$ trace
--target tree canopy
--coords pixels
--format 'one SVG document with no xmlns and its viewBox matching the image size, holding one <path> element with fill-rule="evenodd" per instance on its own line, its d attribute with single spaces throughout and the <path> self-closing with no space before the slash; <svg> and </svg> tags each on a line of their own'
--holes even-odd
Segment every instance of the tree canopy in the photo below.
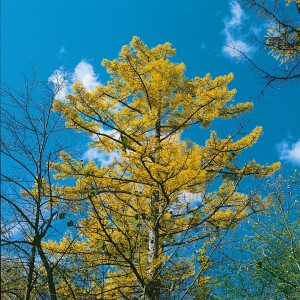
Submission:
<svg viewBox="0 0 300 300">
<path fill-rule="evenodd" d="M 247 134 L 238 129 L 229 136 L 218 136 L 217 132 L 211 131 L 209 138 L 201 145 L 183 138 L 183 131 L 192 126 L 207 130 L 215 118 L 227 119 L 234 118 L 252 109 L 252 102 L 234 104 L 235 91 L 227 88 L 233 78 L 232 74 L 214 78 L 210 75 L 188 79 L 185 74 L 185 64 L 175 63 L 169 59 L 176 54 L 169 42 L 152 48 L 147 47 L 139 38 L 134 37 L 129 45 L 123 46 L 118 58 L 112 61 L 105 59 L 102 63 L 111 76 L 111 80 L 89 92 L 80 81 L 73 84 L 73 92 L 67 95 L 64 101 L 54 100 L 54 110 L 63 114 L 67 126 L 88 134 L 92 139 L 89 146 L 117 157 L 109 164 L 97 164 L 94 160 L 86 163 L 65 152 L 61 152 L 61 162 L 52 163 L 51 168 L 57 172 L 56 179 L 74 179 L 75 183 L 62 185 L 59 192 L 73 214 L 79 213 L 72 223 L 81 237 L 74 242 L 71 234 L 60 241 L 50 241 L 44 245 L 52 255 L 65 252 L 81 266 L 74 276 L 74 265 L 64 262 L 69 285 L 62 285 L 58 292 L 66 297 L 92 295 L 100 299 L 182 299 L 196 291 L 195 299 L 201 299 L 201 293 L 205 294 L 205 285 L 210 279 L 204 274 L 210 266 L 210 255 L 218 245 L 222 236 L 250 214 L 263 208 L 268 203 L 257 193 L 243 193 L 239 188 L 242 181 L 247 177 L 263 178 L 271 174 L 280 167 L 279 162 L 264 167 L 253 160 L 245 163 L 237 163 L 241 152 L 255 144 L 262 132 L 262 127 L 257 127 Z"/>
<path fill-rule="evenodd" d="M 265 187 L 272 196 L 272 204 L 269 209 L 254 215 L 248 219 L 248 226 L 244 228 L 243 235 L 243 239 L 239 238 L 237 243 L 230 243 L 230 249 L 226 249 L 225 259 L 222 263 L 223 267 L 219 268 L 219 276 L 215 276 L 218 283 L 219 293 L 215 290 L 211 299 L 288 299 L 295 300 L 299 298 L 300 282 L 300 255 L 299 232 L 299 221 L 297 217 L 299 214 L 299 172 L 295 170 L 285 177 L 283 175 L 267 180 Z"/>
<path fill-rule="evenodd" d="M 300 55 L 300 2 L 297 0 L 293 1 L 289 0 L 284 1 L 274 0 L 267 1 L 263 0 L 241 0 L 252 9 L 256 10 L 257 16 L 266 20 L 265 26 L 267 29 L 263 37 L 259 40 L 259 44 L 266 48 L 275 59 L 279 61 L 275 68 L 269 70 L 263 65 L 259 65 L 254 60 L 238 49 L 237 49 L 246 60 L 250 62 L 253 67 L 257 70 L 262 78 L 266 81 L 265 88 L 275 83 L 290 81 L 299 80 L 300 76 L 299 63 Z"/>
</svg>

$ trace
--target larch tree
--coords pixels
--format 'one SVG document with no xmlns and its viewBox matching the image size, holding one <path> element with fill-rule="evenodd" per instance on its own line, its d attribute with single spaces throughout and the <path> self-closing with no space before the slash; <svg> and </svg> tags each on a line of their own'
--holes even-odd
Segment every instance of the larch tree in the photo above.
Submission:
<svg viewBox="0 0 300 300">
<path fill-rule="evenodd" d="M 219 244 L 222 234 L 233 228 L 242 220 L 265 205 L 257 193 L 242 193 L 239 189 L 241 181 L 251 176 L 262 178 L 271 174 L 280 167 L 278 163 L 267 166 L 261 166 L 253 160 L 239 166 L 236 161 L 242 151 L 252 146 L 262 133 L 262 127 L 257 127 L 247 134 L 240 130 L 229 136 L 219 137 L 214 130 L 202 146 L 182 137 L 183 131 L 195 125 L 206 130 L 215 118 L 227 119 L 236 117 L 252 108 L 251 102 L 233 104 L 234 90 L 229 90 L 228 85 L 233 78 L 232 74 L 213 78 L 209 75 L 189 79 L 184 75 L 185 64 L 172 62 L 168 59 L 176 54 L 169 42 L 149 49 L 139 38 L 134 37 L 129 45 L 124 45 L 116 60 L 103 60 L 103 65 L 111 75 L 111 80 L 89 92 L 80 81 L 73 84 L 73 93 L 68 95 L 64 101 L 54 100 L 54 109 L 65 116 L 67 126 L 92 137 L 89 146 L 117 157 L 111 163 L 103 164 L 92 161 L 85 163 L 65 152 L 61 152 L 61 162 L 51 164 L 57 179 L 75 179 L 77 184 L 61 186 L 60 194 L 69 203 L 70 214 L 85 210 L 85 215 L 80 214 L 72 221 L 81 238 L 70 246 L 72 236 L 66 236 L 63 240 L 48 242 L 45 246 L 52 255 L 69 250 L 69 255 L 80 260 L 80 267 L 69 281 L 74 298 L 87 295 L 100 299 L 182 299 L 189 297 L 204 299 L 205 285 L 209 278 L 205 274 L 210 265 L 210 255 Z M 83 284 L 79 282 L 80 274 L 89 280 Z"/>
</svg>

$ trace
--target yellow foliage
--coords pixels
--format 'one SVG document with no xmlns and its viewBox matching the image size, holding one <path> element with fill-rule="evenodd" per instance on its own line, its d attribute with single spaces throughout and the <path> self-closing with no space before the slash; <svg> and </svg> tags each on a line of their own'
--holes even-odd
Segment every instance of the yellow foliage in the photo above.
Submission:
<svg viewBox="0 0 300 300">
<path fill-rule="evenodd" d="M 129 45 L 123 46 L 118 58 L 112 61 L 105 59 L 102 63 L 112 77 L 106 85 L 97 86 L 93 91 L 87 91 L 79 81 L 73 85 L 73 94 L 67 96 L 66 102 L 54 101 L 54 109 L 63 114 L 69 127 L 97 136 L 90 145 L 108 153 L 119 153 L 118 159 L 105 166 L 92 161 L 86 164 L 62 152 L 61 162 L 51 165 L 57 172 L 56 177 L 60 179 L 73 178 L 77 181 L 74 186 L 61 187 L 61 191 L 73 212 L 80 205 L 88 207 L 86 214 L 78 223 L 78 231 L 83 241 L 70 246 L 68 238 L 59 244 L 52 242 L 47 245 L 49 251 L 81 251 L 82 268 L 104 268 L 105 275 L 101 286 L 94 283 L 93 291 L 104 294 L 106 299 L 120 299 L 122 294 L 148 294 L 153 285 L 160 285 L 161 293 L 172 286 L 176 289 L 176 277 L 183 281 L 196 276 L 197 264 L 205 265 L 205 270 L 211 266 L 204 252 L 198 259 L 192 259 L 184 265 L 181 251 L 189 244 L 201 250 L 205 236 L 209 237 L 208 241 L 213 241 L 215 232 L 233 228 L 250 213 L 251 202 L 256 200 L 238 190 L 240 181 L 250 176 L 265 177 L 271 174 L 281 166 L 277 163 L 264 167 L 253 161 L 240 166 L 236 160 L 238 154 L 255 144 L 263 130 L 258 126 L 246 135 L 235 134 L 221 139 L 213 130 L 208 140 L 200 145 L 182 138 L 184 130 L 195 125 L 206 129 L 215 118 L 234 118 L 253 108 L 251 102 L 232 104 L 236 90 L 229 90 L 228 86 L 233 78 L 232 74 L 213 78 L 209 75 L 188 79 L 185 75 L 185 64 L 172 62 L 168 59 L 176 54 L 169 42 L 149 49 L 139 38 L 134 37 Z M 209 277 L 199 276 L 199 284 L 203 286 L 209 281 Z M 95 272 L 92 277 L 96 283 L 100 280 Z M 192 201 L 192 195 L 197 195 L 198 202 Z"/>
</svg>

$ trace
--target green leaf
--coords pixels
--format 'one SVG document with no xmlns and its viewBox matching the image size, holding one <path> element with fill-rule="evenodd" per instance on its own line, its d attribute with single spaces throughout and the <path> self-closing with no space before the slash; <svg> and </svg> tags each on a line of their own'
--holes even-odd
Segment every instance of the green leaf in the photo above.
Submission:
<svg viewBox="0 0 300 300">
<path fill-rule="evenodd" d="M 90 196 L 96 196 L 96 192 L 97 191 L 93 190 L 90 192 Z"/>
<path fill-rule="evenodd" d="M 74 224 L 73 220 L 71 220 L 67 222 L 67 226 L 70 227 L 74 226 Z"/>
<path fill-rule="evenodd" d="M 66 213 L 60 213 L 59 215 L 59 219 L 64 219 L 66 215 Z"/>
<path fill-rule="evenodd" d="M 123 135 L 121 135 L 121 140 L 124 145 L 127 145 L 128 141 L 127 137 Z"/>
</svg>

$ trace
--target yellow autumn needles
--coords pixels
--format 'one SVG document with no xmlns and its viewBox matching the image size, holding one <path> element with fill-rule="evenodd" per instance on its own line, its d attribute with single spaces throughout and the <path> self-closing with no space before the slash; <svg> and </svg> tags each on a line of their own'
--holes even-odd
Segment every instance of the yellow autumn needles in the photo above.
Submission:
<svg viewBox="0 0 300 300">
<path fill-rule="evenodd" d="M 189 79 L 184 75 L 185 67 L 184 63 L 173 63 L 168 59 L 176 54 L 169 42 L 149 49 L 139 38 L 134 37 L 129 45 L 123 46 L 118 58 L 114 60 L 103 60 L 103 65 L 111 75 L 111 80 L 105 85 L 100 85 L 90 92 L 79 81 L 74 84 L 73 93 L 67 96 L 65 101 L 54 101 L 54 109 L 64 115 L 68 126 L 93 136 L 92 146 L 101 151 L 115 155 L 116 159 L 107 165 L 95 162 L 85 164 L 65 153 L 61 153 L 62 163 L 52 164 L 59 178 L 76 178 L 76 185 L 60 188 L 71 210 L 76 211 L 78 206 L 85 207 L 86 213 L 77 220 L 76 228 L 80 237 L 76 242 L 70 236 L 69 243 L 77 246 L 80 251 L 78 256 L 71 245 L 69 257 L 81 261 L 77 279 L 89 275 L 89 284 L 83 285 L 77 280 L 69 280 L 70 287 L 65 289 L 65 297 L 71 290 L 78 295 L 96 295 L 98 299 L 166 299 L 171 296 L 179 299 L 181 295 L 199 284 L 204 288 L 204 273 L 210 264 L 205 256 L 216 240 L 216 235 L 234 227 L 253 210 L 253 204 L 263 200 L 258 195 L 244 194 L 239 191 L 240 182 L 249 176 L 266 177 L 279 168 L 279 163 L 263 167 L 254 161 L 237 165 L 236 159 L 244 149 L 251 147 L 258 139 L 262 131 L 262 127 L 256 127 L 247 135 L 241 135 L 237 132 L 227 137 L 220 137 L 213 131 L 208 140 L 198 144 L 182 139 L 183 130 L 196 125 L 201 130 L 208 127 L 215 118 L 235 118 L 252 108 L 252 102 L 233 104 L 234 90 L 229 90 L 228 85 L 233 78 L 232 74 L 213 78 L 209 75 Z M 47 245 L 57 251 L 61 247 L 68 252 L 68 238 L 64 238 L 63 244 Z M 201 251 L 205 241 L 206 252 L 200 260 L 194 251 Z"/>
</svg>

